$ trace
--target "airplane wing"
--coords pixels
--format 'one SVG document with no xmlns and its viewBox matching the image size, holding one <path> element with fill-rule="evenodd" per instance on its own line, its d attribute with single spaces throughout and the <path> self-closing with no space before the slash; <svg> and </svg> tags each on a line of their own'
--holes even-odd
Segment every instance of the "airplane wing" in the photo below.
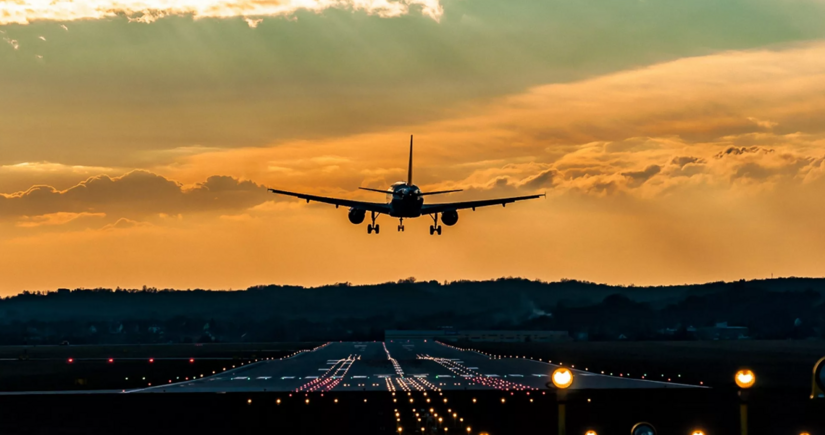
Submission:
<svg viewBox="0 0 825 435">
<path fill-rule="evenodd" d="M 439 213 L 446 211 L 482 207 L 496 205 L 504 205 L 518 201 L 541 198 L 545 196 L 545 194 L 541 194 L 537 195 L 533 195 L 485 200 L 461 202 L 433 204 L 428 205 L 426 204 L 422 206 L 422 214 Z"/>
<path fill-rule="evenodd" d="M 390 213 L 390 205 L 385 203 L 375 203 L 358 201 L 310 195 L 273 189 L 267 189 L 271 192 L 277 194 L 296 197 L 305 200 L 308 202 L 312 201 L 336 205 L 336 207 L 341 206 L 350 207 L 363 210 L 386 214 Z"/>
</svg>

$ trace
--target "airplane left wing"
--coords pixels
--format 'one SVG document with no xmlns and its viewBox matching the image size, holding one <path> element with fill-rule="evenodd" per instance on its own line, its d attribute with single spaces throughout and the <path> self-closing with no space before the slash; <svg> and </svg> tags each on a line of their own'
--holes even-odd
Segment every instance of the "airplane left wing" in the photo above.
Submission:
<svg viewBox="0 0 825 435">
<path fill-rule="evenodd" d="M 503 198 L 487 200 L 472 201 L 449 203 L 432 204 L 428 205 L 426 204 L 422 206 L 422 214 L 441 213 L 441 212 L 450 211 L 461 209 L 465 209 L 497 205 L 504 205 L 518 201 L 533 199 L 535 199 L 546 196 L 546 194 L 541 194 L 537 195 L 533 195 L 516 197 Z"/>
<path fill-rule="evenodd" d="M 343 199 L 325 197 L 278 190 L 274 189 L 268 189 L 268 191 L 277 194 L 296 197 L 307 201 L 308 202 L 312 201 L 330 204 L 340 206 L 350 207 L 363 210 L 386 214 L 390 213 L 390 208 L 389 204 L 383 203 L 375 203 L 358 201 Z"/>
</svg>

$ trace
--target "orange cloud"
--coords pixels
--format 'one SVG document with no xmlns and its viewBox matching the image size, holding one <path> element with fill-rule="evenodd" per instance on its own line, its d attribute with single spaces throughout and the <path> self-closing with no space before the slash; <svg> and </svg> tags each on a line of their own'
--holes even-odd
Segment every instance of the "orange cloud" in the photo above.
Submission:
<svg viewBox="0 0 825 435">
<path fill-rule="evenodd" d="M 81 215 L 85 213 L 107 213 L 117 217 L 138 217 L 159 214 L 172 214 L 243 209 L 260 203 L 267 199 L 264 188 L 252 182 L 223 176 L 209 176 L 206 181 L 187 186 L 147 171 L 133 171 L 119 177 L 111 177 L 103 175 L 90 178 L 66 190 L 58 190 L 50 186 L 34 186 L 27 190 L 11 194 L 0 194 L 0 219 L 34 215 L 57 216 Z"/>
<path fill-rule="evenodd" d="M 318 13 L 330 8 L 345 8 L 383 17 L 395 17 L 409 13 L 411 6 L 420 9 L 422 14 L 436 20 L 444 13 L 439 0 L 256 0 L 90 0 L 83 1 L 61 0 L 24 0 L 0 2 L 0 25 L 13 24 L 26 24 L 36 21 L 68 21 L 111 18 L 121 15 L 128 17 L 130 21 L 150 23 L 167 16 L 191 16 L 196 19 L 204 18 L 261 17 L 290 16 L 301 9 Z"/>
<path fill-rule="evenodd" d="M 79 213 L 59 212 L 36 216 L 24 216 L 16 225 L 22 228 L 32 228 L 44 226 L 52 226 L 63 225 L 77 220 L 83 218 L 87 218 L 91 217 L 96 218 L 102 218 L 106 217 L 106 213 L 89 213 L 85 212 Z"/>
</svg>

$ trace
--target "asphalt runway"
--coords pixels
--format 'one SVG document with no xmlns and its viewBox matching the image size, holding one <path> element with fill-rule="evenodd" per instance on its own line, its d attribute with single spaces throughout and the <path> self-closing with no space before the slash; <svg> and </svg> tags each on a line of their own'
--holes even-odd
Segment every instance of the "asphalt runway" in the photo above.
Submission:
<svg viewBox="0 0 825 435">
<path fill-rule="evenodd" d="M 310 351 L 302 352 L 288 358 L 263 360 L 235 367 L 227 367 L 219 372 L 193 380 L 124 391 L 129 394 L 142 393 L 197 393 L 270 392 L 321 393 L 333 391 L 385 391 L 395 392 L 477 390 L 529 391 L 553 389 L 552 383 L 548 388 L 551 373 L 559 367 L 558 363 L 544 362 L 525 358 L 492 356 L 426 340 L 396 340 L 384 342 L 344 342 L 328 343 Z M 568 367 L 574 372 L 574 381 L 570 389 L 705 388 L 700 386 L 611 375 L 591 372 L 585 368 Z"/>
</svg>

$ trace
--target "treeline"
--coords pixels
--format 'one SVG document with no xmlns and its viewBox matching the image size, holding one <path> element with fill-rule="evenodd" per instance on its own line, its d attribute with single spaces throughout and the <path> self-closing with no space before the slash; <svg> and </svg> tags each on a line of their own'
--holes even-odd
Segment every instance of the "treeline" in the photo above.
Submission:
<svg viewBox="0 0 825 435">
<path fill-rule="evenodd" d="M 62 289 L 52 292 L 26 292 L 0 300 L 0 344 L 133 343 L 336 340 L 382 340 L 384 329 L 432 329 L 448 326 L 458 329 L 532 329 L 567 330 L 577 339 L 616 340 L 699 339 L 701 330 L 725 322 L 731 326 L 748 327 L 743 334 L 750 338 L 823 338 L 825 329 L 825 279 L 792 278 L 660 287 L 622 287 L 571 280 L 551 283 L 510 278 L 489 281 L 417 282 L 411 278 L 392 283 L 357 286 L 346 283 L 310 288 L 295 286 L 259 286 L 239 291 L 143 289 Z"/>
</svg>

